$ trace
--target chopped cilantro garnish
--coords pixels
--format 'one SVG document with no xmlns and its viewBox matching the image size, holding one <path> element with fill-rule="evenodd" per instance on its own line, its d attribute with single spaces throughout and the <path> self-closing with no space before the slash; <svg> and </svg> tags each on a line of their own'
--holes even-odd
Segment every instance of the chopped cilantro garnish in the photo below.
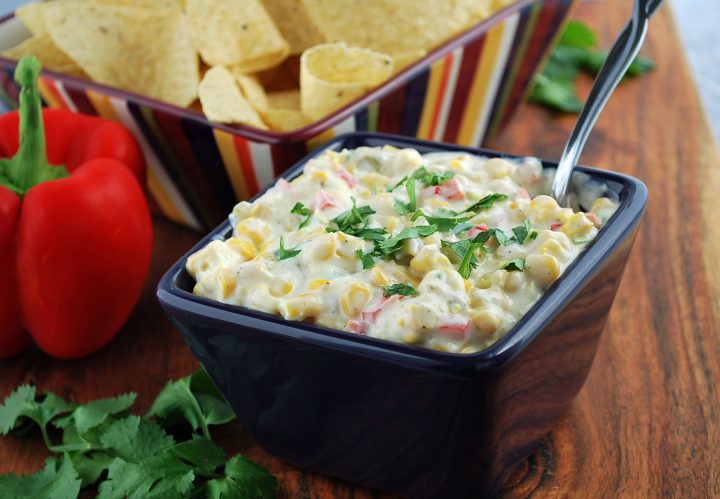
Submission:
<svg viewBox="0 0 720 499">
<path fill-rule="evenodd" d="M 459 223 L 452 231 L 453 234 L 459 234 L 468 230 L 474 227 L 475 225 L 476 224 L 466 223 Z"/>
<path fill-rule="evenodd" d="M 576 237 L 572 239 L 572 242 L 576 245 L 580 245 L 585 244 L 591 241 L 593 237 Z"/>
<path fill-rule="evenodd" d="M 387 192 L 391 192 L 403 184 L 408 180 L 408 176 L 405 176 L 393 186 L 391 187 L 387 187 Z"/>
<path fill-rule="evenodd" d="M 302 202 L 297 202 L 291 210 L 291 213 L 301 215 L 307 217 L 299 224 L 298 229 L 301 229 L 306 226 L 309 222 L 312 216 L 312 211 L 301 203 Z"/>
<path fill-rule="evenodd" d="M 502 269 L 509 271 L 523 271 L 525 264 L 525 258 L 518 258 L 513 260 L 512 260 L 505 265 Z"/>
<path fill-rule="evenodd" d="M 528 236 L 530 240 L 535 240 L 537 238 L 538 234 L 538 232 L 536 231 L 532 231 Z"/>
<path fill-rule="evenodd" d="M 385 288 L 384 291 L 383 296 L 386 297 L 394 295 L 399 295 L 406 296 L 415 295 L 419 293 L 412 285 L 403 283 L 396 283 L 398 284 L 393 284 Z"/>
<path fill-rule="evenodd" d="M 441 241 L 442 247 L 450 249 L 461 261 L 458 271 L 464 279 L 468 279 L 473 269 L 477 267 L 478 261 L 475 253 L 478 249 L 489 250 L 483 246 L 484 242 L 474 242 L 471 240 L 467 239 L 455 242 Z"/>
<path fill-rule="evenodd" d="M 353 235 L 359 238 L 374 241 L 380 242 L 385 240 L 386 229 L 382 228 L 363 228 L 361 229 L 353 230 L 352 233 L 348 232 L 348 234 Z"/>
<path fill-rule="evenodd" d="M 415 211 L 417 206 L 416 197 L 415 183 L 415 179 L 411 177 L 406 184 L 406 190 L 408 195 L 409 201 L 408 203 L 404 203 L 398 200 L 395 201 L 394 206 L 396 212 L 401 216 L 407 215 L 407 214 Z"/>
<path fill-rule="evenodd" d="M 350 235 L 364 239 L 375 241 L 384 241 L 385 228 L 368 228 L 368 217 L 376 212 L 368 205 L 357 207 L 355 198 L 353 196 L 352 201 L 353 205 L 350 210 L 341 214 L 332 220 L 338 227 L 337 229 L 330 227 L 326 228 L 326 232 L 337 232 L 338 230 Z"/>
<path fill-rule="evenodd" d="M 421 217 L 425 218 L 428 223 L 429 224 L 438 226 L 438 231 L 443 232 L 451 232 L 459 224 L 464 223 L 472 217 L 433 217 L 426 215 L 420 210 L 417 210 L 410 221 L 414 221 Z M 471 224 L 468 228 L 472 227 Z"/>
<path fill-rule="evenodd" d="M 421 167 L 412 174 L 412 178 L 419 180 L 425 187 L 440 185 L 446 181 L 451 179 L 454 177 L 454 173 L 449 171 L 441 172 L 429 172 L 425 167 Z"/>
<path fill-rule="evenodd" d="M 404 229 L 396 235 L 378 244 L 375 251 L 377 252 L 386 259 L 396 252 L 402 249 L 402 241 L 406 239 L 413 239 L 419 237 L 426 237 L 438 231 L 438 225 L 428 225 L 426 226 L 415 226 Z"/>
<path fill-rule="evenodd" d="M 491 193 L 458 214 L 470 212 L 478 212 L 485 209 L 489 208 L 497 201 L 507 200 L 508 196 L 500 193 Z"/>
<path fill-rule="evenodd" d="M 375 261 L 372 256 L 372 252 L 368 253 L 364 253 L 361 249 L 357 249 L 355 252 L 359 259 L 361 260 L 364 270 L 371 268 L 375 265 Z"/>
<path fill-rule="evenodd" d="M 281 237 L 279 243 L 279 249 L 277 252 L 277 261 L 279 261 L 293 257 L 300 253 L 302 251 L 299 249 L 285 249 L 284 244 L 283 237 Z"/>
<path fill-rule="evenodd" d="M 527 238 L 530 232 L 530 223 L 526 218 L 522 226 L 515 227 L 511 229 L 514 235 L 514 238 L 518 245 L 522 245 Z"/>
</svg>

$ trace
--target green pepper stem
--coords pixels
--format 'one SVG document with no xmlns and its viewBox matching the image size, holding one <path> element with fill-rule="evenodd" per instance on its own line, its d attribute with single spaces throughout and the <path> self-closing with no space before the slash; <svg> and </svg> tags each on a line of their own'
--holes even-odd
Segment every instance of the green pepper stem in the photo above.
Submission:
<svg viewBox="0 0 720 499">
<path fill-rule="evenodd" d="M 19 149 L 14 157 L 5 161 L 0 170 L 0 184 L 11 189 L 20 195 L 26 194 L 31 188 L 40 183 L 69 176 L 65 166 L 51 166 L 47 158 L 41 99 L 37 87 L 37 82 L 41 68 L 41 64 L 37 58 L 30 56 L 22 58 L 17 65 L 14 76 L 16 81 L 21 87 L 19 102 Z"/>
</svg>

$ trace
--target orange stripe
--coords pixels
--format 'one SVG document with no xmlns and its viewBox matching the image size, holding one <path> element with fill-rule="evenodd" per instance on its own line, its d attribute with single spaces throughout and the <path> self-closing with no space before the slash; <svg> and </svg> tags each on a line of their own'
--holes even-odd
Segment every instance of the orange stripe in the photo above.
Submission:
<svg viewBox="0 0 720 499">
<path fill-rule="evenodd" d="M 42 97 L 47 103 L 49 107 L 67 109 L 67 105 L 66 104 L 57 91 L 50 80 L 46 78 L 38 78 L 38 89 Z"/>
<path fill-rule="evenodd" d="M 259 192 L 259 188 L 255 173 L 252 157 L 247 140 L 237 136 L 233 136 L 236 151 L 241 169 L 243 173 L 249 193 L 248 199 Z"/>
<path fill-rule="evenodd" d="M 429 138 L 433 138 L 435 136 L 441 110 L 443 106 L 445 93 L 447 89 L 447 85 L 451 69 L 453 64 L 454 55 L 452 52 L 444 58 L 444 66 L 439 86 L 438 95 L 436 99 L 431 122 Z"/>
</svg>

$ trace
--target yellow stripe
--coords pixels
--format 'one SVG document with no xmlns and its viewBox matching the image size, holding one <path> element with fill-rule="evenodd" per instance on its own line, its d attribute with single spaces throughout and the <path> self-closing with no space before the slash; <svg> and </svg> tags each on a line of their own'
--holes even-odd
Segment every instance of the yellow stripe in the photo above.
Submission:
<svg viewBox="0 0 720 499">
<path fill-rule="evenodd" d="M 335 137 L 334 129 L 331 128 L 309 139 L 306 143 L 306 147 L 308 151 L 311 151 L 325 143 Z"/>
<path fill-rule="evenodd" d="M 251 198 L 243 173 L 235 147 L 233 137 L 228 133 L 218 129 L 214 129 L 213 131 L 218 148 L 222 157 L 226 172 L 227 172 L 237 199 L 247 199 Z"/>
<path fill-rule="evenodd" d="M 447 58 L 443 58 L 432 65 L 427 89 L 423 105 L 423 109 L 417 134 L 417 137 L 423 139 L 431 139 L 433 131 L 430 129 L 432 124 L 433 117 L 439 94 L 440 86 Z"/>
<path fill-rule="evenodd" d="M 172 220 L 184 225 L 190 225 L 190 222 L 183 217 L 174 204 L 167 195 L 162 187 L 162 183 L 157 178 L 149 167 L 147 170 L 147 175 L 148 189 L 165 215 Z"/>
<path fill-rule="evenodd" d="M 110 101 L 108 96 L 91 90 L 87 90 L 86 95 L 99 115 L 107 119 L 119 122 L 121 121 Z"/>
<path fill-rule="evenodd" d="M 190 222 L 184 218 L 170 198 L 164 188 L 162 183 L 154 174 L 152 169 L 148 164 L 147 171 L 147 181 L 148 189 L 162 211 L 169 219 L 186 225 Z M 99 115 L 107 119 L 122 123 L 120 118 L 113 105 L 109 96 L 91 90 L 87 90 L 86 95 Z M 147 156 L 144 160 L 148 161 Z"/>
<path fill-rule="evenodd" d="M 459 131 L 457 143 L 462 145 L 473 146 L 477 145 L 472 143 L 475 130 L 478 125 L 478 120 L 480 116 L 483 105 L 491 105 L 486 102 L 486 96 L 493 70 L 500 48 L 503 35 L 506 26 L 504 23 L 489 30 L 480 62 L 477 67 L 474 76 L 470 96 L 465 107 Z"/>
<path fill-rule="evenodd" d="M 43 78 L 38 78 L 38 89 L 40 94 L 43 99 L 47 103 L 49 107 L 54 108 L 63 108 L 64 106 L 56 97 L 49 85 Z"/>
</svg>

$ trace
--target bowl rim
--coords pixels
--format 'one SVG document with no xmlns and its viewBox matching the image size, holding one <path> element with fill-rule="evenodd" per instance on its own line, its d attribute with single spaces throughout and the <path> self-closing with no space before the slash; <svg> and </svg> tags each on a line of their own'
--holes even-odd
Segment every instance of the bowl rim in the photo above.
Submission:
<svg viewBox="0 0 720 499">
<path fill-rule="evenodd" d="M 373 102 L 388 95 L 416 76 L 427 67 L 484 33 L 491 27 L 518 11 L 533 3 L 544 3 L 550 0 L 515 0 L 513 3 L 497 11 L 489 17 L 452 37 L 442 44 L 431 50 L 422 58 L 408 66 L 362 96 L 321 119 L 312 122 L 302 128 L 286 132 L 279 132 L 264 130 L 241 124 L 226 124 L 210 121 L 200 111 L 172 104 L 150 97 L 92 81 L 88 79 L 43 69 L 41 75 L 73 86 L 87 89 L 116 98 L 125 99 L 129 97 L 138 104 L 160 110 L 165 113 L 183 118 L 251 140 L 272 145 L 285 143 L 302 142 L 309 140 L 336 126 Z M 0 68 L 11 71 L 15 68 L 17 61 L 0 55 Z M 14 12 L 0 17 L 0 27 L 15 17 Z M 576 0 L 566 0 L 569 5 Z"/>
<path fill-rule="evenodd" d="M 201 239 L 166 272 L 158 283 L 156 295 L 163 308 L 263 331 L 267 334 L 277 335 L 324 347 L 376 358 L 425 370 L 458 373 L 463 370 L 484 371 L 494 369 L 506 363 L 527 347 L 549 323 L 557 317 L 636 227 L 644 212 L 648 194 L 643 182 L 631 176 L 592 167 L 579 166 L 577 170 L 597 179 L 606 181 L 618 188 L 620 204 L 614 215 L 607 221 L 591 244 L 583 250 L 577 258 L 513 327 L 504 336 L 488 347 L 475 353 L 458 353 L 440 352 L 424 347 L 353 334 L 343 331 L 297 321 L 289 321 L 279 316 L 196 296 L 180 287 L 176 281 L 185 273 L 185 262 L 189 256 L 214 239 L 225 238 L 232 229 L 227 219 Z M 301 174 L 307 162 L 329 150 L 386 144 L 398 147 L 409 147 L 427 152 L 435 151 L 464 152 L 482 156 L 521 159 L 528 157 L 489 150 L 423 140 L 395 135 L 369 132 L 353 132 L 338 136 L 312 152 L 290 168 L 278 178 L 289 180 Z M 558 162 L 541 160 L 543 168 L 553 168 Z M 273 182 L 250 200 L 258 198 L 275 185 Z"/>
</svg>

